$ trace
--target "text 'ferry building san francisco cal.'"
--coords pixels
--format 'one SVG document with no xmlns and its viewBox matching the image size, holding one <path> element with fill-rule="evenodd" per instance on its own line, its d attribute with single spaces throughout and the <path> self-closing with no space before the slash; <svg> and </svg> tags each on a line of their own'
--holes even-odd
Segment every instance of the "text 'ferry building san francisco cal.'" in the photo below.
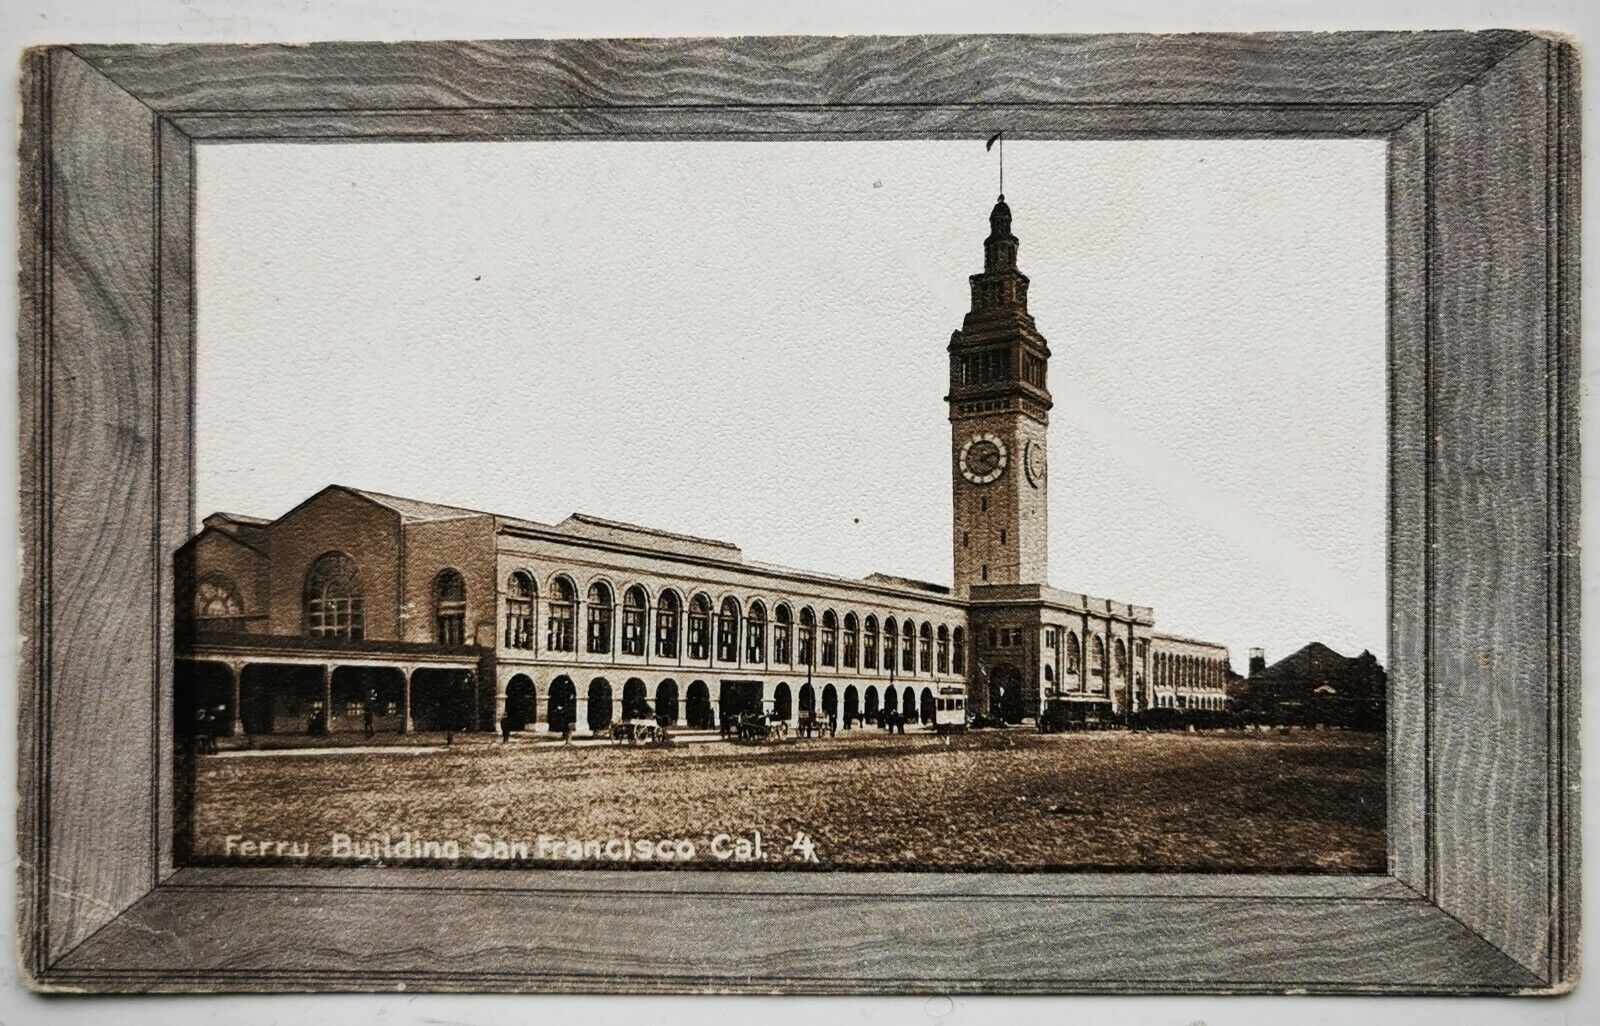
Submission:
<svg viewBox="0 0 1600 1026">
<path fill-rule="evenodd" d="M 213 708 L 223 734 L 492 729 L 505 718 L 513 729 L 584 732 L 643 717 L 686 728 L 711 728 L 726 714 L 759 712 L 797 724 L 803 710 L 844 727 L 900 712 L 910 724 L 934 722 L 936 710 L 962 709 L 1015 723 L 1038 716 L 1048 702 L 1080 719 L 1107 721 L 1148 708 L 1223 709 L 1227 701 L 1227 650 L 1220 645 L 1157 633 L 1152 608 L 1056 589 L 1047 584 L 1047 344 L 1027 310 L 1028 279 L 1017 267 L 1017 242 L 1003 195 L 991 211 L 982 272 L 971 276 L 971 308 L 948 344 L 953 518 L 953 587 L 879 574 L 852 579 L 749 561 L 734 544 L 577 514 L 552 525 L 333 484 L 275 519 L 214 512 L 176 555 L 178 723 Z"/>
</svg>

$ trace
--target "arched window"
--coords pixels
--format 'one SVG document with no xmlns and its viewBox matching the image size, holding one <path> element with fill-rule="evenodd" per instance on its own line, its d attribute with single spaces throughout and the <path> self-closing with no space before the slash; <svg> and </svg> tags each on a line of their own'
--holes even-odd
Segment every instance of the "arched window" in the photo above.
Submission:
<svg viewBox="0 0 1600 1026">
<path fill-rule="evenodd" d="M 896 640 L 898 633 L 898 623 L 893 617 L 886 617 L 883 622 L 882 661 L 881 665 L 884 670 L 893 670 L 894 666 Z"/>
<path fill-rule="evenodd" d="M 506 647 L 516 649 L 529 649 L 533 648 L 535 586 L 531 575 L 521 571 L 515 571 L 508 577 L 506 592 L 506 609 L 504 641 Z"/>
<path fill-rule="evenodd" d="M 844 617 L 843 624 L 843 630 L 842 665 L 846 668 L 855 669 L 858 665 L 859 639 L 859 621 L 855 613 L 847 612 Z"/>
<path fill-rule="evenodd" d="M 355 563 L 347 556 L 334 552 L 318 557 L 307 573 L 303 596 L 306 630 L 311 637 L 360 639 L 364 637 L 363 602 Z"/>
<path fill-rule="evenodd" d="M 901 672 L 910 673 L 915 672 L 915 642 L 916 630 L 914 624 L 908 619 L 901 627 Z"/>
<path fill-rule="evenodd" d="M 950 634 L 948 626 L 941 624 L 937 632 L 937 673 L 946 674 L 950 672 Z"/>
<path fill-rule="evenodd" d="M 772 658 L 773 663 L 787 665 L 792 663 L 792 616 L 789 606 L 779 603 L 774 612 Z"/>
<path fill-rule="evenodd" d="M 1106 667 L 1105 663 L 1106 657 L 1105 645 L 1102 637 L 1097 634 L 1091 637 L 1090 644 L 1090 657 L 1089 672 L 1091 677 L 1104 680 Z"/>
<path fill-rule="evenodd" d="M 197 583 L 194 598 L 194 615 L 199 618 L 237 617 L 244 614 L 243 604 L 237 588 L 231 579 L 216 574 L 208 574 Z"/>
<path fill-rule="evenodd" d="M 815 640 L 816 622 L 814 613 L 810 607 L 803 607 L 799 614 L 798 637 L 798 652 L 800 665 L 809 666 L 815 665 Z"/>
<path fill-rule="evenodd" d="M 965 673 L 965 663 L 966 649 L 964 627 L 955 627 L 952 632 L 952 673 Z"/>
<path fill-rule="evenodd" d="M 570 578 L 559 576 L 552 583 L 547 619 L 546 652 L 573 652 L 575 645 L 576 589 Z"/>
<path fill-rule="evenodd" d="M 675 591 L 665 590 L 658 596 L 656 618 L 655 647 L 656 655 L 663 658 L 674 659 L 678 658 L 680 641 L 680 601 Z"/>
<path fill-rule="evenodd" d="M 933 669 L 933 631 L 930 623 L 925 622 L 920 626 L 919 639 L 919 670 L 924 673 L 931 673 Z"/>
<path fill-rule="evenodd" d="M 836 614 L 831 609 L 824 611 L 822 618 L 821 651 L 821 662 L 823 666 L 830 667 L 837 666 L 837 641 L 838 631 Z"/>
<path fill-rule="evenodd" d="M 610 586 L 598 581 L 591 584 L 586 595 L 587 610 L 586 651 L 593 654 L 609 654 L 612 650 L 614 611 L 614 597 Z"/>
<path fill-rule="evenodd" d="M 737 601 L 730 596 L 724 599 L 720 607 L 717 619 L 717 659 L 724 662 L 736 662 L 738 658 L 738 642 L 740 611 Z"/>
<path fill-rule="evenodd" d="M 1125 642 L 1120 638 L 1116 638 L 1114 644 L 1114 675 L 1116 680 L 1126 680 L 1128 675 L 1128 652 Z"/>
<path fill-rule="evenodd" d="M 869 614 L 865 618 L 863 626 L 863 652 L 861 665 L 863 669 L 876 669 L 878 665 L 879 642 L 878 633 L 879 629 L 876 615 Z"/>
<path fill-rule="evenodd" d="M 757 600 L 752 602 L 746 620 L 746 662 L 759 665 L 766 663 L 766 638 L 767 616 L 764 604 Z"/>
<path fill-rule="evenodd" d="M 624 655 L 643 656 L 645 649 L 645 629 L 647 610 L 646 593 L 642 587 L 635 585 L 625 591 L 623 599 L 621 651 Z"/>
<path fill-rule="evenodd" d="M 1079 638 L 1075 631 L 1068 631 L 1066 638 L 1066 665 L 1065 674 L 1076 677 L 1080 674 L 1082 652 Z"/>
<path fill-rule="evenodd" d="M 709 599 L 703 594 L 697 594 L 691 599 L 688 615 L 688 635 L 687 644 L 689 658 L 693 660 L 705 660 L 709 658 L 710 650 L 710 630 L 711 608 Z"/>
<path fill-rule="evenodd" d="M 436 638 L 440 645 L 460 646 L 466 643 L 466 588 L 462 575 L 454 569 L 445 569 L 438 574 L 434 582 Z"/>
</svg>

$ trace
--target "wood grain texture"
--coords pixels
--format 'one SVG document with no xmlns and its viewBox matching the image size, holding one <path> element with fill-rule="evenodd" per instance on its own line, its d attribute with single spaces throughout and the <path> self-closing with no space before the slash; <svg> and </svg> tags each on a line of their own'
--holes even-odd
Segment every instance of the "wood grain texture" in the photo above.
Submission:
<svg viewBox="0 0 1600 1026">
<path fill-rule="evenodd" d="M 910 105 L 1048 103 L 1390 103 L 1430 105 L 1482 72 L 1529 37 L 1520 32 L 1415 33 L 826 37 L 362 43 L 320 43 L 292 46 L 79 46 L 75 51 L 158 112 L 317 110 L 389 110 L 591 106 L 905 103 Z"/>
<path fill-rule="evenodd" d="M 1133 989 L 1238 990 L 1392 989 L 1427 992 L 1538 986 L 1537 978 L 1422 900 L 1070 897 L 1047 903 L 1028 897 L 911 898 L 718 895 L 531 893 L 493 889 L 456 891 L 424 921 L 416 918 L 416 898 L 427 892 L 299 886 L 292 890 L 240 889 L 225 893 L 229 916 L 215 915 L 221 894 L 212 890 L 163 887 L 60 964 L 60 982 L 135 990 L 199 984 L 244 989 L 412 987 L 447 989 L 883 992 L 1115 992 Z M 906 942 L 912 937 L 938 937 L 938 944 Z"/>
<path fill-rule="evenodd" d="M 1430 690 L 1433 698 L 1430 737 L 1435 872 L 1428 893 L 1437 903 L 1539 975 L 1550 969 L 1553 909 L 1547 874 L 1553 854 L 1549 775 L 1552 767 L 1549 579 L 1552 453 L 1547 418 L 1551 400 L 1550 285 L 1554 268 L 1546 247 L 1549 211 L 1547 155 L 1548 43 L 1536 40 L 1442 102 L 1429 115 L 1430 290 L 1435 300 L 1430 342 L 1431 458 Z"/>
<path fill-rule="evenodd" d="M 1389 505 L 1388 536 L 1389 605 L 1387 722 L 1389 757 L 1387 769 L 1389 872 L 1421 893 L 1427 893 L 1428 697 L 1427 600 L 1429 583 L 1428 492 L 1428 348 L 1429 306 L 1428 293 L 1426 116 L 1418 116 L 1389 137 L 1388 176 Z"/>
<path fill-rule="evenodd" d="M 34 984 L 55 989 L 430 989 L 1215 991 L 1308 989 L 1450 992 L 1562 990 L 1576 973 L 1577 869 L 1577 112 L 1572 48 L 1523 33 L 597 41 L 60 48 L 31 52 L 25 64 L 21 175 L 22 601 L 20 945 Z M 170 688 L 170 555 L 192 526 L 193 141 L 553 138 L 956 138 L 987 134 L 1001 116 L 1012 133 L 1040 138 L 1379 135 L 1390 139 L 1391 682 L 1390 875 L 1369 877 L 959 874 L 784 874 L 182 869 L 170 865 Z"/>
<path fill-rule="evenodd" d="M 997 107 L 972 104 L 922 107 L 908 105 L 691 107 L 664 105 L 619 108 L 587 107 L 552 110 L 495 110 L 403 112 L 282 112 L 173 115 L 171 122 L 196 140 L 284 142 L 570 140 L 583 137 L 663 141 L 851 139 L 984 139 L 1003 125 L 1009 137 L 1052 139 L 1343 137 L 1381 135 L 1422 112 L 1421 106 L 1356 104 L 1268 105 L 1061 104 L 1031 103 Z"/>
<path fill-rule="evenodd" d="M 39 766 L 49 775 L 42 813 L 48 818 L 33 881 L 41 900 L 43 961 L 70 949 L 150 888 L 152 695 L 160 644 L 152 616 L 154 587 L 156 410 L 153 404 L 154 212 L 152 193 L 154 115 L 70 52 L 48 54 L 49 175 L 39 217 L 48 217 L 48 314 L 39 328 L 49 380 L 47 399 L 29 417 L 44 417 L 24 451 L 43 466 L 50 483 L 42 514 L 48 536 L 49 589 L 38 658 L 48 665 L 48 690 L 35 710 L 47 725 Z"/>
</svg>

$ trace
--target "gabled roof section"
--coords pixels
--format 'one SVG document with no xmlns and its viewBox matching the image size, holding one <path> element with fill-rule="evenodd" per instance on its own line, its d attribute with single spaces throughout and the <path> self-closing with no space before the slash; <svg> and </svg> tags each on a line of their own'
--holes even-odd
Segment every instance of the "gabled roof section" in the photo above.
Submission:
<svg viewBox="0 0 1600 1026">
<path fill-rule="evenodd" d="M 493 515 L 479 510 L 430 502 L 345 486 L 336 487 L 389 509 L 399 515 L 403 521 L 412 522 L 434 521 Z"/>
<path fill-rule="evenodd" d="M 733 543 L 602 518 L 583 513 L 575 512 L 555 525 L 556 530 L 585 537 L 627 544 L 645 545 L 682 553 L 724 560 L 742 561 L 742 551 Z"/>
<path fill-rule="evenodd" d="M 273 521 L 263 518 L 223 512 L 216 512 L 204 518 L 202 522 L 205 528 L 212 530 L 259 552 L 265 552 L 268 544 L 267 528 Z"/>
</svg>

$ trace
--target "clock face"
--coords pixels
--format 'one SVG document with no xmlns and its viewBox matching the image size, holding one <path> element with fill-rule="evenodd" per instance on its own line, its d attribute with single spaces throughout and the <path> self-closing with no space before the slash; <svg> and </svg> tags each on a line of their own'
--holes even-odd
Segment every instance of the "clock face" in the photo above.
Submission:
<svg viewBox="0 0 1600 1026">
<path fill-rule="evenodd" d="M 1042 443 L 1030 440 L 1025 447 L 1024 463 L 1027 478 L 1031 485 L 1037 488 L 1043 483 L 1046 473 L 1046 460 L 1044 447 Z"/>
<path fill-rule="evenodd" d="M 999 479 L 1005 472 L 1009 457 L 1004 443 L 995 435 L 986 433 L 972 437 L 962 448 L 959 459 L 961 473 L 970 482 L 977 484 L 987 484 Z"/>
</svg>

